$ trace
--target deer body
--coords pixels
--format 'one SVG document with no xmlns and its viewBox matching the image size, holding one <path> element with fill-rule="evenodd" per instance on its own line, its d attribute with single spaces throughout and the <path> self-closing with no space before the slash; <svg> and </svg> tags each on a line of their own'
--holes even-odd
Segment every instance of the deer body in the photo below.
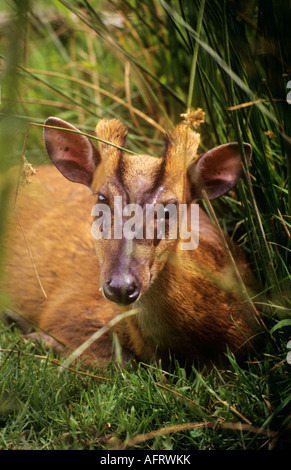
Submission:
<svg viewBox="0 0 291 470">
<path fill-rule="evenodd" d="M 199 214 L 199 244 L 196 250 L 181 249 L 182 239 L 171 239 L 168 232 L 164 239 L 104 239 L 94 240 L 91 234 L 91 211 L 95 202 L 104 203 L 113 208 L 114 196 L 121 196 L 124 205 L 132 203 L 138 204 L 144 212 L 146 204 L 172 204 L 177 207 L 185 201 L 188 205 L 196 198 L 201 198 L 201 189 L 206 188 L 210 198 L 217 197 L 233 187 L 241 173 L 241 164 L 237 146 L 222 146 L 217 157 L 214 151 L 195 159 L 200 136 L 180 125 L 167 138 L 165 155 L 161 158 L 128 155 L 117 147 L 124 147 L 127 129 L 117 120 L 99 122 L 96 131 L 97 136 L 104 141 L 112 142 L 115 147 L 100 141 L 98 150 L 85 135 L 49 128 L 45 129 L 45 141 L 48 153 L 58 171 L 53 167 L 43 167 L 19 198 L 17 209 L 22 230 L 17 220 L 11 232 L 12 253 L 10 263 L 9 289 L 17 310 L 56 339 L 52 340 L 54 346 L 59 343 L 73 350 L 122 311 L 133 309 L 137 312 L 112 329 L 120 336 L 124 360 L 132 354 L 144 362 L 161 358 L 166 364 L 170 352 L 180 360 L 197 361 L 205 365 L 218 361 L 228 346 L 241 360 L 245 353 L 245 344 L 250 344 L 256 330 L 249 306 L 240 297 L 237 281 L 222 242 L 212 223 L 201 208 Z M 107 363 L 112 357 L 112 332 L 107 332 L 85 352 L 92 359 Z M 237 260 L 246 285 L 251 288 L 254 280 L 241 253 L 237 249 Z M 76 130 L 71 125 L 55 118 L 49 118 L 47 125 Z M 185 163 L 187 168 L 187 178 L 185 181 Z M 82 183 L 76 185 L 67 180 Z"/>
</svg>

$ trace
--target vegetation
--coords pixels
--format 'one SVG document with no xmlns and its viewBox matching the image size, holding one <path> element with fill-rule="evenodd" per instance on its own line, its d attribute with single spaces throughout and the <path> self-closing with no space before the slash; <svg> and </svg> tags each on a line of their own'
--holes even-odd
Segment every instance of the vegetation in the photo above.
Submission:
<svg viewBox="0 0 291 470">
<path fill-rule="evenodd" d="M 34 165 L 47 162 L 43 146 L 41 125 L 49 115 L 55 115 L 72 123 L 85 132 L 93 132 L 97 120 L 103 117 L 119 117 L 129 128 L 128 149 L 141 153 L 162 154 L 164 132 L 178 123 L 189 108 L 205 110 L 205 122 L 200 126 L 202 151 L 228 141 L 249 142 L 253 148 L 252 161 L 237 189 L 204 209 L 211 213 L 213 208 L 221 226 L 246 252 L 257 278 L 260 294 L 251 301 L 264 322 L 262 329 L 263 346 L 244 368 L 240 367 L 231 355 L 227 371 L 198 371 L 192 368 L 189 374 L 175 363 L 170 372 L 162 371 L 159 365 L 128 365 L 124 369 L 114 363 L 105 370 L 64 369 L 50 353 L 36 349 L 31 343 L 24 343 L 17 331 L 1 325 L 0 402 L 0 449 L 102 449 L 106 448 L 180 449 L 284 449 L 290 447 L 291 366 L 286 360 L 291 332 L 290 268 L 291 264 L 291 195 L 290 186 L 291 164 L 291 120 L 287 94 L 291 71 L 289 31 L 291 4 L 285 0 L 249 0 L 245 2 L 197 0 L 100 0 L 46 1 L 11 0 L 0 3 L 0 78 L 1 82 L 0 171 L 0 238 L 4 236 L 10 180 L 3 174 L 8 167 L 24 162 L 24 148 L 27 160 Z M 5 276 L 5 252 L 0 252 L 1 277 Z M 8 303 L 4 294 L 0 299 L 0 309 Z"/>
</svg>

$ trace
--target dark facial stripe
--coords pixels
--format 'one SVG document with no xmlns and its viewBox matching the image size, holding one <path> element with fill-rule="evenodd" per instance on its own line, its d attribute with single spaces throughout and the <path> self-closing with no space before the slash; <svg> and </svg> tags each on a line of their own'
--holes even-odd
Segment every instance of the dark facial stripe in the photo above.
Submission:
<svg viewBox="0 0 291 470">
<path fill-rule="evenodd" d="M 156 173 L 152 190 L 154 191 L 156 189 L 160 186 L 161 186 L 163 182 L 166 169 L 167 161 L 167 157 L 168 155 L 171 151 L 172 142 L 172 138 L 170 134 L 166 134 L 164 141 L 165 143 L 165 148 L 163 158 L 162 156 L 161 161 Z"/>
<path fill-rule="evenodd" d="M 152 188 L 152 192 L 153 192 L 160 186 L 161 186 L 164 179 L 166 164 L 166 160 L 165 156 L 161 158 L 160 164 L 157 169 L 156 172 Z"/>
<path fill-rule="evenodd" d="M 120 152 L 116 168 L 116 177 L 122 186 L 123 184 L 124 186 L 124 180 L 125 164 L 122 152 Z"/>
</svg>

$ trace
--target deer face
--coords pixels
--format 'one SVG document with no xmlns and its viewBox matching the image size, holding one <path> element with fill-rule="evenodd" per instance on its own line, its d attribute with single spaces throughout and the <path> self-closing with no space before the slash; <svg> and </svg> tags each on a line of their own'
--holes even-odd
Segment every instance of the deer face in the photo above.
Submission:
<svg viewBox="0 0 291 470">
<path fill-rule="evenodd" d="M 84 184 L 91 189 L 95 198 L 92 213 L 94 220 L 91 232 L 96 240 L 96 251 L 100 266 L 100 284 L 106 297 L 115 303 L 127 305 L 137 301 L 149 288 L 169 261 L 174 259 L 177 251 L 181 249 L 181 235 L 182 210 L 196 198 L 200 198 L 202 189 L 206 190 L 210 199 L 220 196 L 233 187 L 241 175 L 242 168 L 238 144 L 227 144 L 212 150 L 197 158 L 197 150 L 199 143 L 199 134 L 191 131 L 182 125 L 177 126 L 173 132 L 167 135 L 164 155 L 158 159 L 148 155 L 130 155 L 122 150 L 126 143 L 127 128 L 118 120 L 102 121 L 96 126 L 96 135 L 100 140 L 98 150 L 87 136 L 80 134 L 77 129 L 65 122 L 55 118 L 48 118 L 46 125 L 62 129 L 46 128 L 44 134 L 48 154 L 55 165 L 70 180 Z M 250 157 L 250 148 L 246 143 L 245 150 Z"/>
</svg>

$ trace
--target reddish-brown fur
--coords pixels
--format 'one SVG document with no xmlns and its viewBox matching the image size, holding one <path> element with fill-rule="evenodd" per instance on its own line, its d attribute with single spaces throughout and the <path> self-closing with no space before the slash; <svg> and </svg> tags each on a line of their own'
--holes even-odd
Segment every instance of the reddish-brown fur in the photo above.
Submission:
<svg viewBox="0 0 291 470">
<path fill-rule="evenodd" d="M 53 347 L 60 343 L 72 351 L 122 311 L 136 309 L 136 313 L 112 328 L 119 336 L 125 361 L 132 354 L 144 362 L 161 358 L 166 364 L 170 352 L 180 360 L 197 361 L 203 364 L 218 363 L 227 347 L 236 354 L 239 360 L 245 357 L 246 346 L 250 345 L 256 333 L 256 325 L 249 305 L 239 296 L 240 290 L 232 266 L 218 233 L 205 213 L 200 209 L 200 228 L 198 249 L 181 251 L 181 239 L 133 240 L 130 249 L 126 240 L 94 240 L 91 234 L 91 209 L 101 194 L 111 206 L 114 195 L 120 195 L 127 201 L 144 205 L 151 202 L 167 203 L 174 200 L 179 204 L 201 197 L 201 189 L 205 188 L 211 198 L 217 197 L 232 188 L 241 174 L 241 162 L 238 147 L 226 146 L 198 159 L 196 154 L 200 136 L 181 125 L 167 137 L 165 155 L 159 159 L 148 156 L 133 156 L 100 141 L 98 150 L 86 137 L 79 134 L 48 128 L 45 132 L 45 140 L 48 152 L 53 162 L 66 178 L 52 166 L 40 168 L 30 184 L 23 188 L 17 200 L 18 217 L 12 223 L 9 239 L 11 251 L 9 266 L 8 288 L 14 301 L 14 308 L 41 329 L 54 337 Z M 97 136 L 118 146 L 125 146 L 126 129 L 118 120 L 100 121 L 96 130 Z M 86 354 L 90 359 L 106 363 L 112 358 L 112 331 L 108 331 L 87 350 Z M 118 297 L 122 282 L 130 291 L 138 289 L 138 298 L 131 303 L 129 293 L 125 302 L 112 298 L 113 302 L 104 297 L 100 288 L 108 295 L 109 279 Z M 242 254 L 236 247 L 237 262 L 246 285 L 251 288 L 254 281 Z M 46 124 L 75 130 L 71 125 L 51 117 Z M 246 146 L 246 151 L 250 157 L 250 148 Z M 73 184 L 67 179 L 81 183 Z"/>
</svg>

